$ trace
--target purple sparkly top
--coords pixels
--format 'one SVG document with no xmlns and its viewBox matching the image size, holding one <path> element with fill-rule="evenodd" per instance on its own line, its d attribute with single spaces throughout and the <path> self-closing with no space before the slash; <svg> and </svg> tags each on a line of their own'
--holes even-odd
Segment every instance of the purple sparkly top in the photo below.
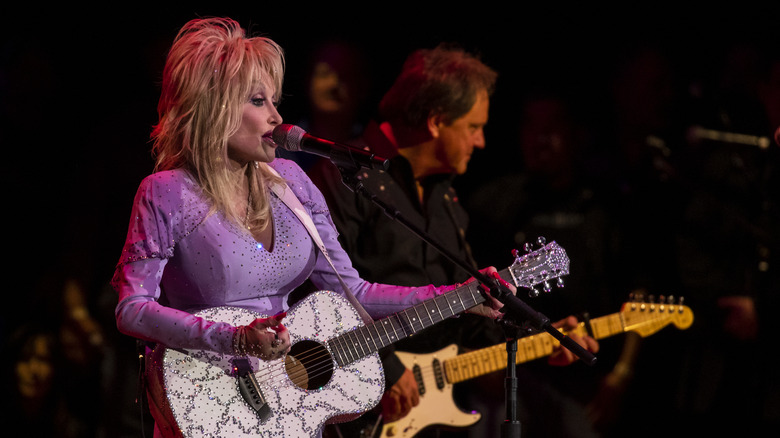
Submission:
<svg viewBox="0 0 780 438">
<path fill-rule="evenodd" d="M 309 277 L 318 289 L 342 292 L 337 276 L 315 245 L 304 226 L 284 203 L 268 191 L 274 222 L 273 245 L 270 251 L 261 245 L 246 231 L 220 213 L 209 214 L 209 205 L 195 181 L 183 169 L 154 173 L 143 180 L 136 194 L 127 237 L 112 283 L 119 296 L 116 314 L 118 329 L 128 335 L 178 348 L 206 349 L 231 354 L 234 327 L 226 323 L 213 322 L 191 315 L 201 309 L 226 305 L 246 308 L 265 315 L 272 315 L 287 309 L 287 295 Z M 277 158 L 270 165 L 279 172 L 312 218 L 331 258 L 345 282 L 372 317 L 382 317 L 450 290 L 451 286 L 403 287 L 369 283 L 361 279 L 337 240 L 337 233 L 322 195 L 301 169 L 292 161 Z"/>
</svg>

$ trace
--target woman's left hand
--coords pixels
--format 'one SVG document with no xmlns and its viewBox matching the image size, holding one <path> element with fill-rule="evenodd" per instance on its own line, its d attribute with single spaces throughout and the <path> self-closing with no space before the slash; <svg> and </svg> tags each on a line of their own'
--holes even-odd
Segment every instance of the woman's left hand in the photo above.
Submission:
<svg viewBox="0 0 780 438">
<path fill-rule="evenodd" d="M 493 319 L 501 318 L 503 314 L 500 310 L 504 305 L 487 291 L 486 290 L 487 301 L 477 306 L 467 310 L 468 313 L 476 314 Z M 490 267 L 480 270 L 480 272 L 490 277 L 495 278 L 503 285 L 508 288 L 514 294 L 517 292 L 515 286 L 503 280 L 499 275 L 495 267 Z M 468 283 L 476 280 L 472 278 L 465 283 Z"/>
</svg>

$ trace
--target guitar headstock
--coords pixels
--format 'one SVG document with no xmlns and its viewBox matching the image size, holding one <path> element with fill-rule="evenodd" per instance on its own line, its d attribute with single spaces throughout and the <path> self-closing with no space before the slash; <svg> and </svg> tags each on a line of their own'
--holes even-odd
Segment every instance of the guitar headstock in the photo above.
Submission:
<svg viewBox="0 0 780 438">
<path fill-rule="evenodd" d="M 625 331 L 633 331 L 644 337 L 654 334 L 670 324 L 674 324 L 679 329 L 683 330 L 689 328 L 693 322 L 693 311 L 683 303 L 682 297 L 676 303 L 674 297 L 660 297 L 657 303 L 651 295 L 648 300 L 640 299 L 624 303 L 621 312 L 625 326 Z"/>
<path fill-rule="evenodd" d="M 539 296 L 539 291 L 533 287 L 540 284 L 545 292 L 550 292 L 552 288 L 551 280 L 556 280 L 557 287 L 563 287 L 563 276 L 569 274 L 569 260 L 565 250 L 554 241 L 547 243 L 545 237 L 540 237 L 536 240 L 540 247 L 534 251 L 532 244 L 526 244 L 524 248 L 527 253 L 521 254 L 516 250 L 512 251 L 515 259 L 513 264 L 508 269 L 515 287 L 529 288 L 529 296 Z"/>
</svg>

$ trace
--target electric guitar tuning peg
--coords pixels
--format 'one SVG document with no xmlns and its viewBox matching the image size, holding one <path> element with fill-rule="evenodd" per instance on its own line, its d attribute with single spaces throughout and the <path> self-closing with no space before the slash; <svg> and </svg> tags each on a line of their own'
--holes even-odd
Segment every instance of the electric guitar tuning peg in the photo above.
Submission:
<svg viewBox="0 0 780 438">
<path fill-rule="evenodd" d="M 523 247 L 526 252 L 531 252 L 533 250 L 533 246 L 532 244 L 527 242 L 528 243 L 525 243 Z"/>
<path fill-rule="evenodd" d="M 562 277 L 558 277 L 556 286 L 559 288 L 564 288 L 565 286 L 565 285 L 564 281 Z"/>
<path fill-rule="evenodd" d="M 548 293 L 551 292 L 552 288 L 552 287 L 549 282 L 550 281 L 545 281 L 543 284 L 543 288 L 544 292 Z"/>
<path fill-rule="evenodd" d="M 540 294 L 538 290 L 538 289 L 531 287 L 533 288 L 530 288 L 528 293 L 529 297 L 534 298 L 538 297 Z"/>
<path fill-rule="evenodd" d="M 546 245 L 547 242 L 545 237 L 542 236 L 538 236 L 540 237 L 537 237 L 537 244 L 542 247 Z"/>
</svg>

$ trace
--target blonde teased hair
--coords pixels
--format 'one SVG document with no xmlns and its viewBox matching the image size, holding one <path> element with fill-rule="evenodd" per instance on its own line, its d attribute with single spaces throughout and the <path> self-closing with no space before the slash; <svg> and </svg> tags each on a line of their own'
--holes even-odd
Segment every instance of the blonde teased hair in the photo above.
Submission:
<svg viewBox="0 0 780 438">
<path fill-rule="evenodd" d="M 240 223 L 245 212 L 238 212 L 230 197 L 236 190 L 235 181 L 230 177 L 227 155 L 228 138 L 239 129 L 242 118 L 242 107 L 260 83 L 272 83 L 278 97 L 281 92 L 285 66 L 283 49 L 266 37 L 247 38 L 245 32 L 236 21 L 228 18 L 204 18 L 191 20 L 182 27 L 169 51 L 163 73 L 162 90 L 158 105 L 159 119 L 152 132 L 153 151 L 156 156 L 155 171 L 182 168 L 190 171 L 212 203 L 212 212 L 218 210 L 225 212 L 228 217 Z M 253 216 L 246 219 L 262 229 L 269 223 L 270 209 L 264 187 L 279 178 L 272 174 L 265 162 L 247 168 L 250 185 Z"/>
</svg>

